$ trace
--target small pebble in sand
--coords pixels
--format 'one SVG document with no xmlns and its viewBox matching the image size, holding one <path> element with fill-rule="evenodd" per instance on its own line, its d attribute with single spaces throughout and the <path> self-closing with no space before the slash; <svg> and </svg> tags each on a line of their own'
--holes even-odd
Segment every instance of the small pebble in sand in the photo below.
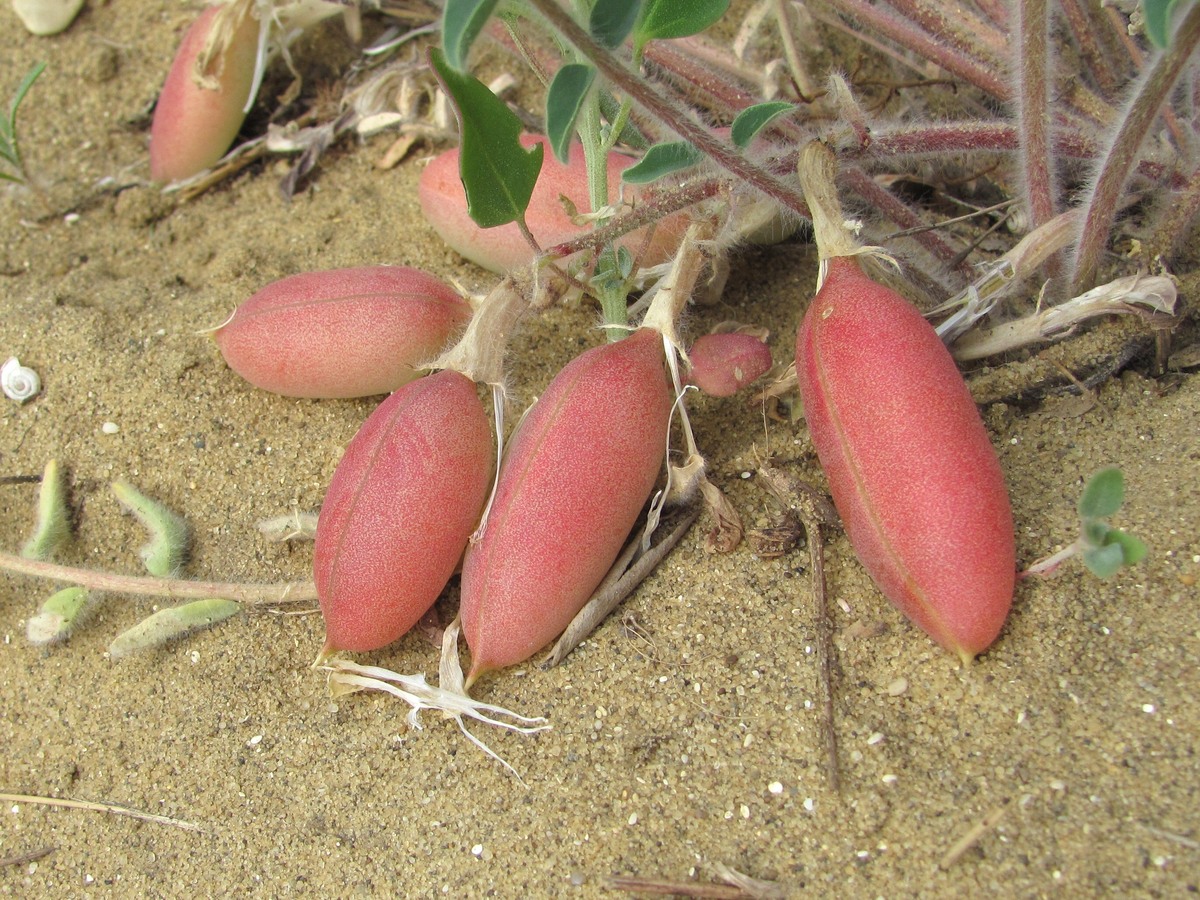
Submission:
<svg viewBox="0 0 1200 900">
<path fill-rule="evenodd" d="M 83 0 L 12 0 L 12 8 L 27 30 L 35 35 L 44 36 L 56 34 L 66 29 L 77 16 L 83 5 Z"/>
<path fill-rule="evenodd" d="M 101 425 L 101 430 L 104 434 L 111 435 L 118 433 L 120 429 L 116 423 L 110 421 L 106 421 Z"/>
</svg>

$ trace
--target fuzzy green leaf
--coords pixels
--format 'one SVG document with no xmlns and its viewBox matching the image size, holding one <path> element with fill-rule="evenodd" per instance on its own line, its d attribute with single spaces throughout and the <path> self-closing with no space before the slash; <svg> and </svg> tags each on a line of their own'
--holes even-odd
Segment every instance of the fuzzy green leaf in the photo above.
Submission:
<svg viewBox="0 0 1200 900">
<path fill-rule="evenodd" d="M 1143 0 L 1143 6 L 1145 29 L 1152 42 L 1159 48 L 1165 48 L 1169 44 L 1171 23 L 1179 0 Z"/>
<path fill-rule="evenodd" d="M 469 216 L 481 227 L 494 227 L 523 219 L 541 168 L 544 148 L 540 145 L 527 151 L 520 143 L 521 124 L 517 116 L 478 79 L 454 70 L 440 51 L 430 50 L 431 64 L 456 105 L 461 129 L 460 176 L 466 192 Z"/>
<path fill-rule="evenodd" d="M 1101 547 L 1094 547 L 1084 551 L 1083 556 L 1083 563 L 1092 574 L 1099 578 L 1103 579 L 1113 576 L 1124 564 L 1124 556 L 1120 546 L 1115 544 Z"/>
<path fill-rule="evenodd" d="M 466 70 L 467 60 L 471 46 L 490 18 L 499 0 L 446 0 L 443 13 L 442 24 L 443 45 L 446 58 L 451 66 L 460 72 Z"/>
<path fill-rule="evenodd" d="M 546 125 L 547 135 L 555 156 L 564 164 L 568 162 L 570 144 L 575 131 L 576 120 L 597 72 L 592 66 L 581 63 L 570 63 L 561 67 L 554 77 L 547 92 L 546 105 Z"/>
<path fill-rule="evenodd" d="M 30 617 L 26 625 L 27 638 L 32 644 L 43 645 L 58 642 L 68 637 L 85 605 L 88 597 L 87 591 L 81 587 L 69 587 L 55 593 L 43 603 L 38 613 Z"/>
<path fill-rule="evenodd" d="M 597 0 L 591 11 L 588 24 L 589 33 L 602 45 L 610 50 L 619 46 L 631 32 L 638 18 L 641 8 L 641 0 Z"/>
<path fill-rule="evenodd" d="M 652 182 L 666 175 L 698 164 L 703 158 L 701 152 L 685 141 L 656 144 L 650 148 L 639 162 L 622 172 L 622 180 L 630 184 L 644 184 Z"/>
<path fill-rule="evenodd" d="M 678 0 L 646 0 L 642 9 L 642 13 L 634 28 L 634 48 L 639 51 L 649 40 L 681 38 L 697 34 L 721 19 L 729 7 L 729 0 L 692 0 L 685 2 Z"/>
<path fill-rule="evenodd" d="M 109 646 L 108 651 L 111 658 L 116 659 L 136 651 L 155 648 L 195 630 L 206 628 L 239 612 L 242 607 L 238 602 L 223 599 L 206 599 L 160 610 L 118 635 Z"/>
<path fill-rule="evenodd" d="M 189 540 L 189 531 L 185 521 L 162 504 L 144 495 L 125 480 L 121 479 L 112 483 L 111 488 L 124 509 L 134 515 L 149 533 L 149 541 L 138 550 L 147 570 L 153 575 L 162 578 L 176 574 L 186 558 Z"/>
<path fill-rule="evenodd" d="M 1105 518 L 1114 514 L 1123 503 L 1123 472 L 1117 467 L 1108 467 L 1094 474 L 1085 486 L 1078 505 L 1079 516 L 1084 520 Z"/>
<path fill-rule="evenodd" d="M 1112 529 L 1107 537 L 1106 544 L 1110 546 L 1121 546 L 1124 565 L 1133 565 L 1144 559 L 1148 552 L 1145 543 L 1135 536 L 1119 529 Z"/>
<path fill-rule="evenodd" d="M 28 559 L 46 560 L 71 536 L 70 514 L 67 506 L 65 482 L 59 464 L 51 459 L 45 466 L 39 491 L 35 532 L 22 548 L 21 556 Z"/>
<path fill-rule="evenodd" d="M 792 104 L 782 101 L 775 101 L 757 104 L 741 111 L 732 123 L 731 137 L 734 144 L 743 149 L 747 148 L 755 136 L 773 120 L 795 108 Z"/>
</svg>

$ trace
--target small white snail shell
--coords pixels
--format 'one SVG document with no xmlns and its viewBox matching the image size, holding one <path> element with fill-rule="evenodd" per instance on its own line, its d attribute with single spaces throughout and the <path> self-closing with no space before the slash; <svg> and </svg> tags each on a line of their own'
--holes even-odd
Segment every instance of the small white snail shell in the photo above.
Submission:
<svg viewBox="0 0 1200 900">
<path fill-rule="evenodd" d="M 38 394 L 41 389 L 41 381 L 37 373 L 32 369 L 22 366 L 17 358 L 11 357 L 0 368 L 0 388 L 7 397 L 20 403 L 24 403 Z"/>
</svg>

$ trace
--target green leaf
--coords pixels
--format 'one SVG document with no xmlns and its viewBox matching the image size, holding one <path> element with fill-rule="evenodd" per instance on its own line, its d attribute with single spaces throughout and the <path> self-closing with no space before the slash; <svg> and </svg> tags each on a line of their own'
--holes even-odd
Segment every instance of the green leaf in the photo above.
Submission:
<svg viewBox="0 0 1200 900">
<path fill-rule="evenodd" d="M 189 602 L 180 606 L 165 608 L 151 615 L 117 636 L 107 649 L 111 658 L 116 659 L 137 651 L 159 647 L 169 641 L 196 630 L 209 627 L 239 612 L 242 606 L 235 601 L 216 598 Z"/>
<path fill-rule="evenodd" d="M 609 49 L 613 49 L 619 46 L 631 32 L 641 10 L 641 0 L 597 0 L 590 13 L 588 28 L 591 35 L 603 46 Z"/>
<path fill-rule="evenodd" d="M 59 465 L 56 460 L 50 460 L 45 466 L 39 492 L 35 532 L 22 548 L 21 556 L 28 559 L 46 560 L 71 537 L 70 514 L 67 503 L 65 482 Z"/>
<path fill-rule="evenodd" d="M 1118 529 L 1112 529 L 1108 535 L 1105 542 L 1107 546 L 1119 546 L 1122 551 L 1124 565 L 1133 565 L 1144 559 L 1148 552 L 1145 543 L 1135 536 Z"/>
<path fill-rule="evenodd" d="M 521 124 L 517 116 L 478 79 L 451 69 L 441 51 L 430 49 L 430 62 L 445 88 L 456 104 L 461 130 L 460 177 L 465 188 L 469 215 L 481 228 L 494 227 L 523 219 L 541 168 L 544 149 L 541 144 L 527 151 L 520 143 Z"/>
<path fill-rule="evenodd" d="M 622 172 L 622 180 L 631 184 L 647 184 L 666 175 L 698 164 L 703 158 L 702 153 L 686 141 L 654 144 L 639 162 Z"/>
<path fill-rule="evenodd" d="M 161 578 L 172 577 L 178 572 L 187 555 L 189 540 L 189 528 L 182 518 L 162 504 L 144 495 L 123 478 L 112 482 L 111 487 L 121 506 L 135 517 L 149 533 L 149 541 L 138 550 L 147 570 L 153 575 Z"/>
<path fill-rule="evenodd" d="M 26 629 L 27 639 L 33 644 L 44 645 L 61 641 L 70 635 L 88 599 L 87 590 L 77 586 L 66 588 L 57 592 L 44 602 L 38 612 L 27 620 Z"/>
<path fill-rule="evenodd" d="M 554 154 L 564 164 L 568 162 L 569 149 L 575 130 L 576 120 L 597 72 L 592 66 L 581 63 L 571 63 L 561 67 L 554 77 L 547 92 L 546 105 L 546 130 Z"/>
<path fill-rule="evenodd" d="M 16 183 L 25 183 L 27 179 L 21 158 L 16 129 L 16 118 L 18 109 L 33 84 L 46 68 L 46 63 L 38 62 L 23 78 L 10 101 L 6 118 L 0 120 L 0 157 L 7 161 L 15 171 L 11 173 L 0 171 L 0 179 Z"/>
<path fill-rule="evenodd" d="M 445 0 L 442 22 L 443 45 L 446 57 L 452 67 L 459 71 L 465 71 L 467 59 L 471 46 L 490 18 L 499 0 Z"/>
<path fill-rule="evenodd" d="M 1102 579 L 1110 577 L 1118 571 L 1124 564 L 1124 556 L 1120 546 L 1116 544 L 1102 547 L 1096 547 L 1083 551 L 1083 561 L 1086 567 L 1097 577 Z"/>
<path fill-rule="evenodd" d="M 731 135 L 734 144 L 743 149 L 747 148 L 755 136 L 774 119 L 794 109 L 792 104 L 782 101 L 775 101 L 757 104 L 743 110 L 737 116 L 732 124 Z"/>
<path fill-rule="evenodd" d="M 1105 518 L 1114 514 L 1123 503 L 1123 472 L 1117 467 L 1108 467 L 1094 474 L 1085 486 L 1078 505 L 1079 516 L 1084 520 Z"/>
<path fill-rule="evenodd" d="M 1082 530 L 1084 542 L 1088 547 L 1102 547 L 1108 543 L 1110 533 L 1116 529 L 1100 519 L 1084 519 Z"/>
<path fill-rule="evenodd" d="M 1169 30 L 1178 0 L 1143 0 L 1143 8 L 1146 33 L 1157 47 L 1164 48 L 1168 45 L 1170 37 Z"/>
<path fill-rule="evenodd" d="M 680 0 L 646 0 L 634 30 L 634 51 L 640 50 L 648 41 L 658 39 L 672 39 L 690 36 L 699 33 L 721 19 L 729 7 L 729 0 L 691 0 L 687 3 Z"/>
</svg>

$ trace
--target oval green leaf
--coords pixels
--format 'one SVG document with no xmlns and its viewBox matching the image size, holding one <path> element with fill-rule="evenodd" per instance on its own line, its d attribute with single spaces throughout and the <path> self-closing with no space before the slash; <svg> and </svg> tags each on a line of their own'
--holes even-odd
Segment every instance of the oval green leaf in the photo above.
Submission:
<svg viewBox="0 0 1200 900">
<path fill-rule="evenodd" d="M 771 122 L 780 116 L 794 109 L 793 105 L 784 101 L 773 101 L 754 105 L 741 111 L 734 120 L 731 130 L 731 139 L 739 148 L 746 149 L 755 136 Z"/>
<path fill-rule="evenodd" d="M 1158 48 L 1166 48 L 1169 42 L 1171 22 L 1179 0 L 1143 0 L 1143 12 L 1146 33 Z"/>
<path fill-rule="evenodd" d="M 589 31 L 599 44 L 609 49 L 613 49 L 619 46 L 631 32 L 638 18 L 641 8 L 640 0 L 597 0 L 590 13 L 588 25 Z"/>
<path fill-rule="evenodd" d="M 694 166 L 703 159 L 702 153 L 689 143 L 683 141 L 654 144 L 639 162 L 624 171 L 621 179 L 630 184 L 644 184 L 652 182 L 668 174 Z"/>
<path fill-rule="evenodd" d="M 1109 467 L 1099 471 L 1091 477 L 1085 486 L 1078 505 L 1078 512 L 1082 519 L 1094 519 L 1105 518 L 1114 514 L 1123 503 L 1123 473 L 1119 468 Z"/>
<path fill-rule="evenodd" d="M 465 71 L 467 59 L 471 47 L 493 12 L 499 0 L 445 0 L 442 22 L 443 45 L 447 60 L 457 71 Z"/>
<path fill-rule="evenodd" d="M 561 67 L 554 77 L 547 92 L 546 105 L 546 130 L 554 154 L 564 164 L 568 162 L 570 144 L 575 131 L 575 123 L 597 71 L 591 66 L 583 63 L 571 63 Z"/>
<path fill-rule="evenodd" d="M 685 3 L 678 0 L 646 0 L 634 30 L 634 46 L 637 51 L 651 40 L 687 37 L 701 32 L 719 20 L 729 8 L 729 0 L 691 0 Z"/>
<path fill-rule="evenodd" d="M 527 151 L 519 141 L 521 124 L 517 116 L 478 79 L 453 69 L 439 50 L 430 49 L 431 65 L 456 105 L 461 131 L 460 176 L 466 193 L 469 216 L 482 228 L 494 227 L 523 219 L 541 168 L 544 150 L 541 144 Z"/>
</svg>

